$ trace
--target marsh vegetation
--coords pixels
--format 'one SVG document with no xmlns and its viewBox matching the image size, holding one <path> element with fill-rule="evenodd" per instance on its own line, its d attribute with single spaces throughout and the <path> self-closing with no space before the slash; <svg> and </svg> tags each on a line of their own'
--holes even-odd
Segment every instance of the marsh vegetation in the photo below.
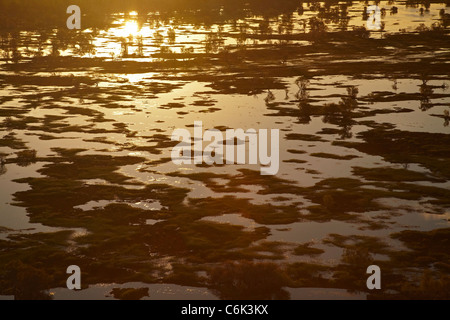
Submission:
<svg viewBox="0 0 450 320">
<path fill-rule="evenodd" d="M 205 288 L 212 296 L 225 299 L 288 299 L 295 288 L 320 288 L 327 299 L 326 288 L 343 289 L 370 299 L 448 299 L 450 260 L 450 132 L 449 3 L 444 1 L 381 1 L 383 28 L 378 31 L 366 30 L 366 1 L 316 2 L 248 0 L 78 1 L 83 12 L 82 30 L 66 30 L 65 1 L 0 0 L 0 295 L 22 299 L 58 299 L 57 288 L 65 288 L 67 266 L 77 264 L 83 272 L 81 298 L 88 288 L 111 285 L 100 298 L 135 299 L 155 297 L 150 285 L 163 284 L 187 287 Z M 280 170 L 276 176 L 260 176 L 259 168 L 251 165 L 174 165 L 170 157 L 173 128 L 192 129 L 195 120 L 202 120 L 205 127 L 224 131 L 228 128 L 280 129 Z M 374 293 L 365 287 L 367 265 L 378 264 L 383 272 L 383 289 Z"/>
</svg>

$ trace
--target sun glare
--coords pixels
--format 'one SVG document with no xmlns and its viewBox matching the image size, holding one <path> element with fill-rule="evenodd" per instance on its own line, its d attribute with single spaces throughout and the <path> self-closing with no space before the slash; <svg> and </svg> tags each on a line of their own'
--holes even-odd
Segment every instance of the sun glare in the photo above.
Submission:
<svg viewBox="0 0 450 320">
<path fill-rule="evenodd" d="M 121 27 L 116 29 L 115 31 L 115 35 L 119 37 L 123 37 L 136 36 L 139 34 L 139 29 L 138 24 L 136 21 L 130 20 L 128 21 L 126 21 Z"/>
</svg>

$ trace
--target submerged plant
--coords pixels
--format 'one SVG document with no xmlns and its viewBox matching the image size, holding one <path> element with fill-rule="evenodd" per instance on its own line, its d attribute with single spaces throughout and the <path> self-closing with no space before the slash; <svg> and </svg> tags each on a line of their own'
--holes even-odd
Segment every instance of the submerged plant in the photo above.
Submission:
<svg viewBox="0 0 450 320">
<path fill-rule="evenodd" d="M 288 279 L 283 271 L 277 264 L 264 262 L 258 263 L 243 261 L 241 262 L 231 262 L 225 263 L 221 266 L 214 269 L 210 272 L 210 276 L 211 288 L 223 299 L 284 299 L 289 298 L 289 293 L 282 288 L 287 285 Z"/>
<path fill-rule="evenodd" d="M 324 21 L 316 17 L 313 17 L 309 19 L 310 33 L 313 34 L 317 35 L 318 34 L 322 34 L 326 32 L 327 31 L 327 27 L 324 22 Z M 317 37 L 316 40 L 318 40 Z"/>
<path fill-rule="evenodd" d="M 266 104 L 268 104 L 273 101 L 275 100 L 275 96 L 274 95 L 271 91 L 272 90 L 268 89 L 267 95 L 264 100 L 265 100 Z"/>
<path fill-rule="evenodd" d="M 16 153 L 17 157 L 16 160 L 18 165 L 24 167 L 25 167 L 35 162 L 36 162 L 36 154 L 37 154 L 36 150 L 24 150 Z"/>
<path fill-rule="evenodd" d="M 444 110 L 444 125 L 446 128 L 449 124 L 450 120 L 450 114 L 449 110 Z"/>
<path fill-rule="evenodd" d="M 15 260 L 10 262 L 5 266 L 0 275 L 0 287 L 3 288 L 3 292 L 8 295 L 13 295 L 15 300 L 50 300 L 51 296 L 48 291 L 50 288 L 50 284 L 52 280 L 51 276 L 47 274 L 43 268 L 38 268 L 24 263 L 19 260 Z"/>
<path fill-rule="evenodd" d="M 430 100 L 431 97 L 433 93 L 433 89 L 427 84 L 428 80 L 426 79 L 422 79 L 422 83 L 420 86 L 420 108 L 423 112 L 429 109 L 433 106 Z"/>
<path fill-rule="evenodd" d="M 303 77 L 298 77 L 295 82 L 299 89 L 297 93 L 296 94 L 296 98 L 299 100 L 304 100 L 308 99 L 309 95 L 307 91 L 307 88 L 309 84 L 309 80 Z"/>
<path fill-rule="evenodd" d="M 7 172 L 6 168 L 6 161 L 4 156 L 2 155 L 0 155 L 0 175 L 1 175 Z"/>
</svg>

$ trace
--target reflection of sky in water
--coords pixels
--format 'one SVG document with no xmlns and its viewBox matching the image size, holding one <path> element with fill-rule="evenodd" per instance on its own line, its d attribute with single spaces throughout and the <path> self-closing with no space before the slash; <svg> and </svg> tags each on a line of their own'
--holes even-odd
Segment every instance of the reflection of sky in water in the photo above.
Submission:
<svg viewBox="0 0 450 320">
<path fill-rule="evenodd" d="M 95 47 L 97 57 L 116 58 L 120 57 L 122 53 L 122 43 L 125 39 L 128 44 L 128 53 L 132 55 L 138 53 L 138 39 L 142 39 L 142 51 L 143 55 L 140 59 L 154 60 L 149 56 L 160 52 L 160 47 L 165 47 L 174 53 L 180 53 L 184 49 L 193 48 L 195 53 L 204 52 L 208 37 L 214 34 L 219 34 L 222 44 L 218 47 L 238 45 L 237 39 L 239 35 L 241 26 L 245 26 L 245 33 L 249 36 L 243 43 L 250 46 L 275 43 L 279 40 L 250 39 L 250 35 L 258 32 L 262 17 L 252 16 L 248 18 L 236 20 L 236 24 L 230 23 L 213 24 L 207 27 L 203 25 L 196 25 L 180 22 L 174 23 L 174 20 L 162 21 L 152 20 L 152 14 L 146 17 L 135 12 L 125 14 L 116 14 L 111 17 L 113 20 L 112 27 L 106 30 L 100 30 L 92 42 Z M 378 5 L 382 9 L 386 9 L 386 15 L 381 19 L 385 26 L 385 32 L 390 33 L 405 32 L 414 32 L 422 23 L 429 27 L 440 19 L 439 11 L 446 8 L 445 3 L 431 3 L 429 10 L 421 14 L 419 8 L 424 8 L 421 4 L 416 7 L 407 7 L 403 1 L 398 1 L 391 3 L 382 0 Z M 292 34 L 310 32 L 307 21 L 318 14 L 318 11 L 311 11 L 304 2 L 303 7 L 305 11 L 301 15 L 296 12 L 292 12 Z M 362 14 L 366 5 L 364 2 L 353 2 L 348 9 L 348 25 L 347 30 L 351 30 L 355 27 L 367 26 Z M 277 35 L 279 31 L 278 26 L 284 22 L 281 15 L 269 20 L 269 26 L 272 30 L 272 35 Z M 331 18 L 324 18 L 328 31 L 333 32 L 341 29 Z M 171 28 L 175 33 L 175 40 L 171 41 L 169 35 Z M 372 32 L 370 37 L 381 38 L 380 32 Z M 291 39 L 291 43 L 303 44 L 308 42 Z M 73 55 L 72 50 L 67 50 L 60 53 L 64 55 Z M 394 14 L 390 11 L 393 6 L 398 7 L 398 12 Z M 329 7 L 338 9 L 341 4 Z M 92 33 L 92 30 L 83 30 L 87 33 Z M 50 49 L 46 49 L 46 54 L 50 54 Z M 306 29 L 303 28 L 306 22 Z M 321 3 L 322 8 L 325 3 Z"/>
<path fill-rule="evenodd" d="M 198 107 L 191 105 L 203 97 L 214 101 L 214 107 L 220 109 L 215 112 L 202 114 L 203 130 L 219 126 L 234 128 L 277 128 L 281 129 L 280 150 L 280 169 L 277 176 L 285 179 L 296 181 L 299 186 L 311 186 L 325 178 L 352 176 L 352 167 L 357 166 L 368 167 L 391 166 L 379 157 L 369 156 L 352 149 L 348 149 L 332 145 L 333 136 L 323 136 L 324 142 L 313 142 L 284 139 L 284 134 L 292 132 L 307 134 L 315 134 L 325 127 L 332 128 L 337 126 L 323 123 L 321 117 L 312 117 L 310 124 L 295 124 L 295 118 L 271 116 L 263 100 L 264 94 L 253 96 L 234 94 L 219 94 L 207 87 L 208 83 L 191 82 L 169 92 L 158 94 L 158 98 L 149 100 L 135 99 L 129 102 L 120 102 L 125 107 L 109 109 L 89 103 L 89 108 L 102 112 L 107 118 L 126 123 L 129 129 L 140 133 L 135 138 L 127 138 L 120 134 L 108 134 L 108 140 L 125 145 L 131 141 L 134 145 L 148 146 L 147 139 L 138 137 L 152 135 L 155 128 L 170 136 L 174 128 L 181 128 L 192 125 L 199 118 Z M 310 97 L 320 99 L 320 104 L 339 101 L 332 95 L 341 95 L 345 93 L 345 86 L 354 85 L 358 87 L 360 96 L 366 96 L 373 92 L 393 92 L 414 93 L 419 90 L 420 81 L 412 79 L 398 79 L 396 91 L 392 89 L 393 81 L 388 79 L 360 79 L 337 75 L 312 78 L 310 82 Z M 123 167 L 120 171 L 145 183 L 162 181 L 178 186 L 184 186 L 191 189 L 190 197 L 221 197 L 220 193 L 213 192 L 204 186 L 202 182 L 178 177 L 169 177 L 164 174 L 178 170 L 189 172 L 210 172 L 236 174 L 240 168 L 259 170 L 259 166 L 244 165 L 215 168 L 208 167 L 203 169 L 192 166 L 178 167 L 169 162 L 154 168 L 143 164 Z M 407 100 L 392 103 L 380 102 L 366 106 L 373 109 L 390 109 L 394 107 L 400 107 L 412 109 L 409 113 L 378 115 L 367 119 L 391 123 L 401 130 L 436 132 L 446 133 L 449 129 L 442 126 L 442 119 L 428 115 L 437 112 L 440 107 L 436 107 L 427 112 L 418 111 L 418 101 Z M 37 149 L 40 155 L 52 155 L 54 147 L 88 148 L 90 154 L 96 153 L 105 154 L 105 145 L 100 142 L 85 141 L 92 136 L 78 132 L 70 132 L 59 135 L 67 138 L 48 141 L 39 139 L 38 135 L 25 135 L 19 132 L 19 137 L 27 141 Z M 113 144 L 106 147 L 112 155 L 123 155 L 142 156 L 155 160 L 165 157 L 170 157 L 170 149 L 163 150 L 163 155 L 156 156 L 145 152 L 132 153 Z M 237 196 L 250 197 L 254 203 L 263 203 L 272 200 L 276 195 L 256 195 L 257 189 L 245 186 L 251 193 L 236 194 Z M 343 161 L 313 157 L 309 155 L 316 152 L 323 152 L 344 155 L 354 155 L 358 158 Z M 46 109 L 37 108 L 30 111 L 30 115 L 38 118 L 47 115 L 59 115 L 58 108 Z M 130 83 L 137 85 L 142 81 L 150 81 L 153 74 L 144 73 L 129 75 Z M 164 109 L 159 107 L 176 100 L 184 104 L 183 116 L 177 115 L 178 109 Z M 368 130 L 366 126 L 356 125 L 352 127 L 353 137 L 348 141 L 359 141 L 356 133 Z M 90 118 L 78 115 L 70 118 L 71 123 L 82 125 Z M 296 89 L 295 78 L 285 78 L 286 83 L 292 83 L 289 87 L 291 98 Z M 283 101 L 285 94 L 284 90 L 272 90 L 277 101 Z M 26 221 L 23 214 L 13 218 L 8 214 L 9 218 L 18 223 L 13 225 L 17 227 L 21 220 Z M 282 162 L 291 159 L 303 160 L 307 163 L 301 164 Z M 111 128 L 111 122 L 95 124 L 100 128 Z M 297 150 L 306 152 L 302 154 L 292 154 L 286 150 Z M 428 82 L 432 85 L 440 85 L 440 81 L 435 80 Z M 1 177 L 11 184 L 9 174 Z M 285 107 L 296 108 L 287 101 Z M 114 89 L 114 82 L 105 82 Z M 33 166 L 27 168 L 26 172 L 33 171 Z M 312 175 L 307 169 L 318 171 Z M 423 217 L 417 216 L 416 222 L 420 221 Z M 162 121 L 155 126 L 155 119 Z M 126 105 L 133 107 L 132 112 Z M 414 170 L 424 171 L 419 167 Z M 74 100 L 74 106 L 79 105 Z M 296 201 L 294 196 L 290 201 Z M 4 198 L 8 193 L 3 193 Z"/>
<path fill-rule="evenodd" d="M 66 288 L 55 288 L 50 290 L 53 300 L 96 300 L 100 299 L 105 300 L 113 300 L 114 298 L 111 292 L 114 288 L 149 288 L 149 297 L 143 297 L 142 300 L 180 300 L 184 299 L 191 300 L 215 300 L 219 299 L 206 288 L 193 287 L 170 284 L 149 284 L 138 282 L 129 282 L 131 283 L 117 284 L 104 284 L 90 285 L 87 289 L 79 290 L 70 290 Z M 12 296 L 0 296 L 0 300 L 12 299 Z"/>
<path fill-rule="evenodd" d="M 376 156 L 370 156 L 356 150 L 331 145 L 338 138 L 334 135 L 319 135 L 324 141 L 285 140 L 286 133 L 317 135 L 323 128 L 336 129 L 337 125 L 325 123 L 321 117 L 313 116 L 308 124 L 299 124 L 297 118 L 278 115 L 263 102 L 266 92 L 254 95 L 238 94 L 222 94 L 212 88 L 209 82 L 185 81 L 181 73 L 176 80 L 156 72 L 124 74 L 102 74 L 97 87 L 113 94 L 124 85 L 145 90 L 147 84 L 179 84 L 177 88 L 145 98 L 129 90 L 128 101 L 120 101 L 120 107 L 108 108 L 88 100 L 82 102 L 72 98 L 54 102 L 47 108 L 31 108 L 26 115 L 40 119 L 46 116 L 57 116 L 65 112 L 61 107 L 67 106 L 88 108 L 102 113 L 110 122 L 95 122 L 96 129 L 112 129 L 114 123 L 124 123 L 135 136 L 127 136 L 121 133 L 91 134 L 76 131 L 58 134 L 58 140 L 43 140 L 38 136 L 46 132 L 37 130 L 17 132 L 17 138 L 23 139 L 43 157 L 53 155 L 52 148 L 83 148 L 89 150 L 79 154 L 102 154 L 138 156 L 154 162 L 170 155 L 170 148 L 165 148 L 160 155 L 144 151 L 135 152 L 126 148 L 130 145 L 149 146 L 148 139 L 157 132 L 169 136 L 175 128 L 189 128 L 197 120 L 202 120 L 204 130 L 219 126 L 244 129 L 280 128 L 280 169 L 277 177 L 287 179 L 302 187 L 309 187 L 326 178 L 353 177 L 352 171 L 355 166 L 370 168 L 385 167 L 400 168 Z M 432 214 L 434 207 L 420 202 L 390 198 L 376 200 L 385 206 L 379 211 L 362 213 L 363 223 L 336 221 L 320 222 L 304 221 L 283 225 L 270 225 L 271 235 L 265 240 L 292 243 L 313 242 L 313 247 L 326 249 L 317 261 L 337 262 L 343 250 L 319 243 L 331 233 L 374 236 L 386 239 L 393 232 L 407 228 L 427 231 L 448 226 L 449 211 L 440 215 Z M 402 94 L 418 94 L 422 82 L 416 78 L 386 79 L 373 74 L 371 78 L 331 74 L 311 78 L 308 91 L 313 106 L 321 106 L 328 103 L 338 103 L 346 92 L 346 87 L 352 85 L 358 87 L 359 106 L 375 110 L 406 108 L 411 112 L 380 114 L 359 119 L 392 124 L 399 130 L 449 134 L 450 127 L 443 127 L 443 119 L 432 115 L 442 115 L 449 105 L 448 98 L 431 98 L 434 107 L 426 111 L 420 111 L 420 100 L 413 98 L 402 101 L 369 103 L 363 100 L 373 93 Z M 158 58 L 149 56 L 159 52 L 162 45 L 179 54 L 183 48 L 194 47 L 194 53 L 205 52 L 205 40 L 210 33 L 218 31 L 219 25 L 213 25 L 209 28 L 187 24 L 174 25 L 170 22 L 156 27 L 146 21 L 140 29 L 134 13 L 125 18 L 122 14 L 114 16 L 114 26 L 105 31 L 101 31 L 93 41 L 98 56 L 120 60 L 123 38 L 129 37 L 128 54 L 133 55 L 137 51 L 136 40 L 142 36 L 144 59 L 131 56 L 122 60 L 151 61 Z M 190 198 L 221 197 L 225 194 L 212 191 L 203 182 L 182 177 L 166 176 L 171 172 L 197 173 L 204 172 L 235 175 L 243 168 L 259 170 L 259 166 L 248 165 L 200 168 L 191 165 L 175 166 L 171 161 L 154 166 L 147 162 L 121 167 L 119 172 L 145 184 L 160 183 L 189 188 Z M 55 231 L 56 229 L 30 223 L 24 208 L 12 205 L 14 192 L 27 190 L 27 185 L 15 183 L 12 179 L 41 176 L 36 171 L 45 164 L 40 162 L 26 167 L 7 163 L 7 171 L 0 178 L 2 184 L 0 196 L 0 226 L 16 229 L 33 228 L 37 231 Z M 423 22 L 428 26 L 439 18 L 438 13 L 445 4 L 431 4 L 430 11 L 420 15 L 419 8 L 406 7 L 400 2 L 398 14 L 390 14 L 389 9 L 384 19 L 387 32 L 396 32 L 400 29 L 412 31 Z M 284 195 L 285 201 L 276 200 L 277 194 L 262 195 L 257 193 L 262 187 L 245 185 L 246 192 L 232 194 L 239 198 L 247 198 L 254 204 L 275 203 L 296 205 L 302 213 L 311 202 L 296 195 Z M 151 285 L 150 299 L 177 298 L 216 298 L 203 288 L 189 288 L 172 285 Z M 296 77 L 285 77 L 281 80 L 287 85 L 287 100 L 285 90 L 272 90 L 278 107 L 297 109 L 293 96 L 298 89 L 295 83 Z M 65 88 L 56 86 L 35 87 L 22 94 L 20 87 L 7 86 L 0 91 L 3 96 L 14 94 L 21 96 L 7 103 L 13 107 L 22 107 L 24 103 L 22 97 L 35 92 L 54 93 Z M 244 226 L 248 231 L 261 226 L 252 220 L 242 217 L 240 211 L 231 214 L 203 218 L 203 220 Z M 117 285 L 92 286 L 80 295 L 83 299 L 102 297 Z M 349 28 L 364 25 L 361 14 L 364 3 L 355 3 L 349 10 L 350 15 Z M 326 293 L 291 289 L 292 298 L 305 298 L 326 295 L 330 297 L 343 295 L 340 291 Z M 236 46 L 236 33 L 231 24 L 224 24 L 221 32 L 225 45 Z M 91 116 L 74 114 L 60 122 L 81 126 L 91 124 Z M 82 210 L 102 208 L 109 204 L 126 202 L 101 200 L 88 202 L 74 208 Z M 166 209 L 158 202 L 141 201 L 128 204 L 134 207 L 152 211 Z M 448 88 L 438 88 L 449 81 L 435 77 L 426 84 L 433 87 L 433 94 L 448 94 Z M 377 215 L 385 215 L 384 221 L 390 226 L 379 230 L 367 230 L 364 222 L 377 221 Z M 294 33 L 302 32 L 300 21 L 317 13 L 305 10 L 303 15 L 293 14 Z M 348 155 L 357 156 L 349 161 L 314 157 L 310 154 L 320 152 L 343 156 Z M 327 53 L 306 54 L 299 67 L 307 66 L 308 59 L 331 59 Z M 353 136 L 346 141 L 361 141 L 356 134 L 369 130 L 367 126 L 355 123 L 352 128 Z M 76 293 L 55 289 L 55 299 L 77 298 Z M 59 76 L 99 76 L 92 70 L 88 72 L 61 72 Z M 256 27 L 262 19 L 253 17 L 237 22 Z M 419 182 L 415 184 L 450 188 L 449 183 Z M 375 64 L 385 57 L 360 57 L 366 63 Z M 176 35 L 174 43 L 168 43 L 168 29 L 173 27 Z M 83 183 L 105 185 L 110 183 L 101 179 L 91 179 Z M 176 102 L 182 104 L 182 108 L 161 108 L 167 104 Z M 410 165 L 410 170 L 424 172 L 429 171 L 417 165 Z M 312 260 L 310 257 L 287 257 L 293 261 Z M 418 57 L 412 54 L 401 58 L 408 62 Z M 194 105 L 199 101 L 210 101 L 212 106 Z M 163 220 L 147 219 L 147 225 L 153 225 Z M 89 140 L 103 137 L 109 144 Z M 381 1 L 380 6 L 388 9 L 393 5 Z M 337 26 L 329 22 L 329 31 L 335 31 Z M 293 159 L 306 163 L 288 163 L 284 161 Z M 277 30 L 277 21 L 271 21 L 272 29 Z M 447 54 L 446 49 L 429 55 Z M 226 183 L 227 179 L 215 179 L 218 184 Z M 267 44 L 269 40 L 257 40 L 257 44 Z M 128 185 L 124 188 L 143 188 L 138 185 Z M 120 285 L 140 287 L 140 283 Z M 341 56 L 337 62 L 350 62 Z M 299 155 L 287 150 L 305 151 Z M 394 245 L 399 245 L 398 241 L 387 239 Z M 34 76 L 48 76 L 44 71 Z M 0 233 L 0 238 L 5 238 L 9 233 Z M 373 38 L 381 37 L 379 33 L 372 33 Z M 298 45 L 307 45 L 306 41 L 298 41 Z M 211 112 L 210 106 L 218 108 Z M 157 45 L 159 35 L 161 44 Z"/>
</svg>

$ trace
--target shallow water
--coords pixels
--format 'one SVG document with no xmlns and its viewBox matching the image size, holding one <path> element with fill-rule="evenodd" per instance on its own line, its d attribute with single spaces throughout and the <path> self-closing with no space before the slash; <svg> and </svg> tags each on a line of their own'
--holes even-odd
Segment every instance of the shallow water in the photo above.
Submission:
<svg viewBox="0 0 450 320">
<path fill-rule="evenodd" d="M 54 275 L 48 286 L 56 299 L 106 298 L 103 285 L 110 291 L 119 283 L 148 286 L 151 298 L 238 298 L 216 279 L 221 272 L 231 277 L 247 277 L 248 270 L 267 269 L 287 277 L 269 289 L 246 292 L 248 298 L 395 298 L 397 294 L 419 294 L 402 284 L 417 282 L 426 269 L 433 268 L 436 280 L 448 278 L 448 247 L 450 203 L 449 142 L 448 110 L 450 103 L 448 8 L 443 1 L 426 5 L 400 1 L 378 3 L 386 10 L 384 31 L 360 34 L 352 29 L 362 26 L 364 2 L 354 2 L 346 7 L 321 3 L 313 10 L 304 2 L 302 12 L 252 12 L 248 8 L 230 18 L 221 8 L 211 9 L 216 21 L 208 21 L 206 12 L 171 15 L 167 13 L 119 12 L 106 16 L 104 26 L 86 27 L 76 37 L 62 28 L 46 31 L 35 29 L 14 30 L 2 29 L 0 76 L 1 170 L 0 219 L 1 270 L 15 270 L 17 262 L 31 275 L 39 271 Z M 176 165 L 171 161 L 172 131 L 183 127 L 194 133 L 194 122 L 202 120 L 203 130 L 215 128 L 279 129 L 280 168 L 275 176 L 260 176 L 260 165 Z M 364 287 L 367 264 L 378 264 L 389 274 L 402 275 L 386 285 L 389 290 L 374 294 Z M 77 263 L 86 275 L 83 290 L 75 294 L 65 289 L 66 266 Z M 310 17 L 322 19 L 327 31 L 311 31 Z M 0 284 L 0 295 L 11 296 L 12 284 Z M 414 245 L 426 240 L 436 244 L 429 251 Z M 345 251 L 359 254 L 360 261 L 345 260 Z M 157 293 L 165 287 L 174 289 L 175 297 Z M 49 255 L 55 262 L 50 268 L 40 255 Z M 22 150 L 36 150 L 36 157 L 19 154 Z M 8 58 L 15 52 L 21 52 L 18 61 Z M 399 7 L 397 13 L 389 12 L 393 6 Z M 417 231 L 409 237 L 406 229 Z M 350 88 L 358 89 L 352 98 Z"/>
</svg>

